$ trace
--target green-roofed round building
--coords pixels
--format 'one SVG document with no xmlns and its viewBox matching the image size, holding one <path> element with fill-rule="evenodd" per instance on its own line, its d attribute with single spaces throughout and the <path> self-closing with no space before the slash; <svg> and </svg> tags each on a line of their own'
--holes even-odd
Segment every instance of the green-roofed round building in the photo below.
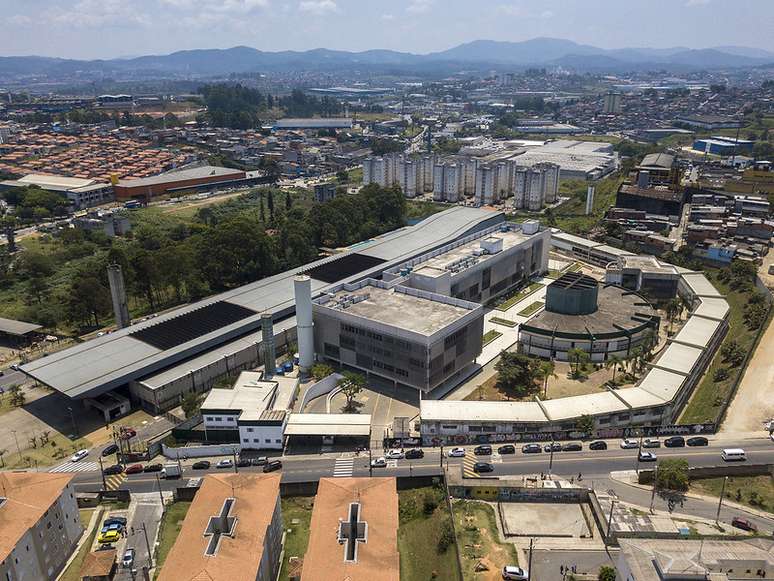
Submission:
<svg viewBox="0 0 774 581">
<path fill-rule="evenodd" d="M 544 310 L 519 327 L 519 348 L 522 353 L 562 361 L 568 360 L 568 352 L 577 347 L 589 353 L 592 362 L 603 362 L 613 355 L 623 358 L 628 357 L 634 348 L 653 338 L 658 332 L 660 320 L 654 307 L 642 295 L 615 285 L 603 285 L 593 278 L 580 273 L 572 272 L 565 274 L 548 286 Z"/>
</svg>

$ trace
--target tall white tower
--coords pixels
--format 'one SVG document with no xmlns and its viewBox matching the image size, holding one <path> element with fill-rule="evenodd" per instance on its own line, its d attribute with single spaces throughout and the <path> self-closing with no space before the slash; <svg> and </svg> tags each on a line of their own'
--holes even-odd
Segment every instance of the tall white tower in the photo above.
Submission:
<svg viewBox="0 0 774 581">
<path fill-rule="evenodd" d="M 311 280 L 309 276 L 305 275 L 295 276 L 294 283 L 295 305 L 296 311 L 297 333 L 299 352 L 299 364 L 302 374 L 306 374 L 310 371 L 314 361 L 314 348 L 313 319 L 311 293 Z"/>
<path fill-rule="evenodd" d="M 595 186 L 593 183 L 589 183 L 587 190 L 587 195 L 585 213 L 586 215 L 590 215 L 593 211 L 594 202 Z"/>
<path fill-rule="evenodd" d="M 119 329 L 127 327 L 131 324 L 124 281 L 121 266 L 117 264 L 112 264 L 107 267 L 109 285 L 112 299 L 114 314 L 116 324 Z"/>
</svg>

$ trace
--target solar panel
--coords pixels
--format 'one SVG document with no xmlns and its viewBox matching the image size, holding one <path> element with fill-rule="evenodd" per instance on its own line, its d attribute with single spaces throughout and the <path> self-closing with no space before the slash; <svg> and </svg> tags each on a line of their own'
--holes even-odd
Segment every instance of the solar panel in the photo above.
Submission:
<svg viewBox="0 0 774 581">
<path fill-rule="evenodd" d="M 308 275 L 313 279 L 327 283 L 334 283 L 371 268 L 385 262 L 383 259 L 355 253 L 346 255 L 308 270 L 304 273 Z"/>
<path fill-rule="evenodd" d="M 222 301 L 218 301 L 159 323 L 131 333 L 131 336 L 161 350 L 167 350 L 229 325 L 243 319 L 256 314 L 256 312 L 242 306 Z"/>
</svg>

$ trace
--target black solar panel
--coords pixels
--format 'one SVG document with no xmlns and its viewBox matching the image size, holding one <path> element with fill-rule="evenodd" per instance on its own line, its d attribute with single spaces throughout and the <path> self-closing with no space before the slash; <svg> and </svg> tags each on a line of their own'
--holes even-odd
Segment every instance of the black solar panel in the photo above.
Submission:
<svg viewBox="0 0 774 581">
<path fill-rule="evenodd" d="M 308 275 L 313 279 L 327 283 L 333 283 L 344 279 L 385 262 L 384 260 L 370 256 L 354 253 L 315 267 L 305 272 Z"/>
<path fill-rule="evenodd" d="M 131 333 L 133 337 L 161 350 L 166 350 L 180 345 L 248 317 L 257 314 L 253 310 L 234 304 L 222 301 L 218 301 L 176 317 Z"/>
</svg>

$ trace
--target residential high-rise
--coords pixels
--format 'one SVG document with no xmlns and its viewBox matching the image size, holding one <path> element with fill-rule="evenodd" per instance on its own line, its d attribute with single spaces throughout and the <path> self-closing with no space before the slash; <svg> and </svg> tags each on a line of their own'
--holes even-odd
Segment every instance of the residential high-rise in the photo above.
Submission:
<svg viewBox="0 0 774 581">
<path fill-rule="evenodd" d="M 610 91 L 604 96 L 603 109 L 604 114 L 611 115 L 620 114 L 622 109 L 621 103 L 622 99 L 622 94 Z"/>
<path fill-rule="evenodd" d="M 558 165 L 547 163 L 535 165 L 529 168 L 515 168 L 513 174 L 513 189 L 514 197 L 513 204 L 515 209 L 525 209 L 531 211 L 539 211 L 546 203 L 554 203 L 557 198 L 560 169 Z"/>
</svg>

